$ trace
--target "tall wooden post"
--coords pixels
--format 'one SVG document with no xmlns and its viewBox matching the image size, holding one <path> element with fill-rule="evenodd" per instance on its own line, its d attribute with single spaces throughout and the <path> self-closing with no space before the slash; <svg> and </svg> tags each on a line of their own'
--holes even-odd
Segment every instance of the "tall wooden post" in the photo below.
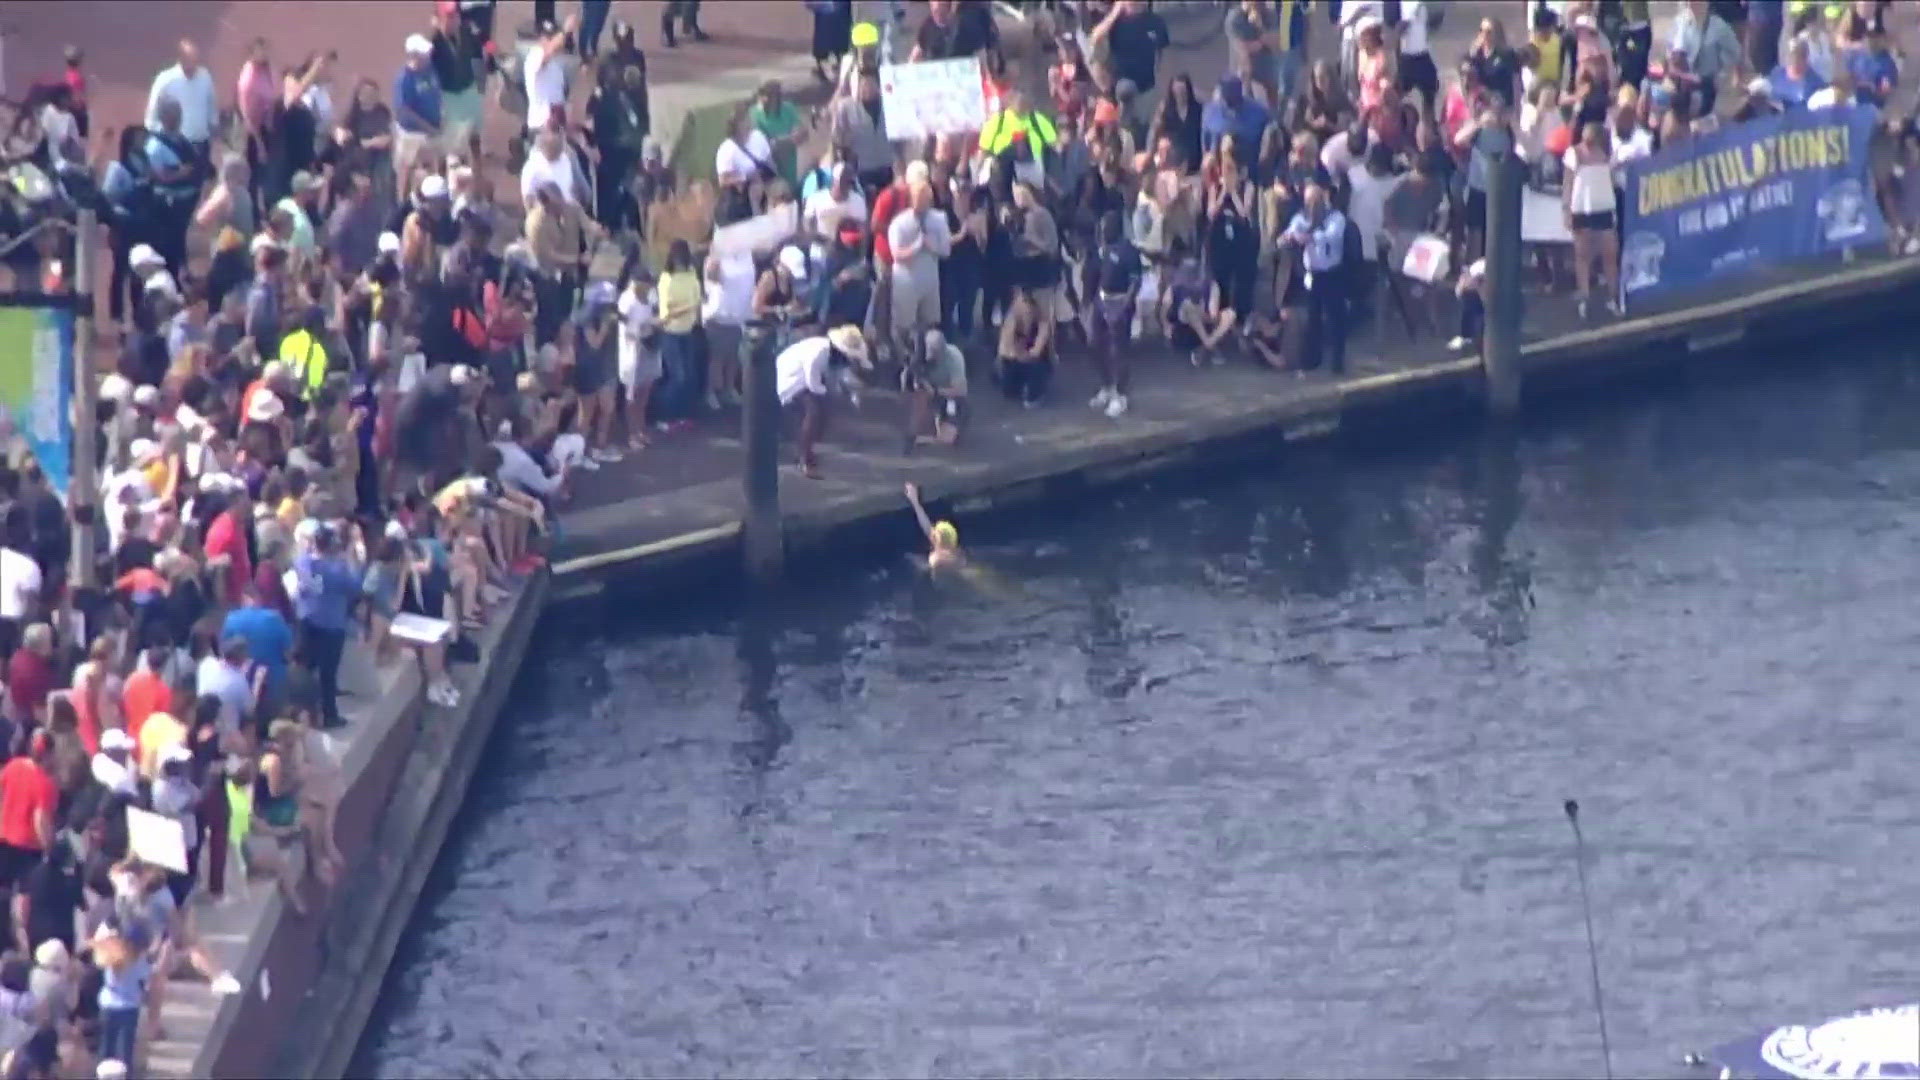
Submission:
<svg viewBox="0 0 1920 1080">
<path fill-rule="evenodd" d="M 743 550 L 748 578 L 757 584 L 776 583 L 783 574 L 784 540 L 778 488 L 781 411 L 775 369 L 774 335 L 770 331 L 751 329 L 747 332 L 750 349 L 745 374 L 745 397 L 743 411 L 743 442 L 745 450 L 744 494 L 747 512 L 743 524 Z"/>
<path fill-rule="evenodd" d="M 1521 395 L 1520 336 L 1523 301 L 1521 287 L 1522 255 L 1522 205 L 1525 165 L 1516 153 L 1508 152 L 1494 157 L 1488 180 L 1486 237 L 1487 296 L 1483 359 L 1490 409 L 1497 416 L 1509 416 L 1518 410 Z"/>
</svg>

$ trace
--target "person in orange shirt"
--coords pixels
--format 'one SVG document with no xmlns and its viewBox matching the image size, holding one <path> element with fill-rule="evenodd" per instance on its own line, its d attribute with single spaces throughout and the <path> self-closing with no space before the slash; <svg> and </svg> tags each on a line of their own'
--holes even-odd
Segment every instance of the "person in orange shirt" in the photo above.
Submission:
<svg viewBox="0 0 1920 1080">
<path fill-rule="evenodd" d="M 162 673 L 170 658 L 171 648 L 157 644 L 146 651 L 143 667 L 126 678 L 122 696 L 124 725 L 129 736 L 139 742 L 141 727 L 152 713 L 168 711 L 172 707 L 173 692 Z"/>
</svg>

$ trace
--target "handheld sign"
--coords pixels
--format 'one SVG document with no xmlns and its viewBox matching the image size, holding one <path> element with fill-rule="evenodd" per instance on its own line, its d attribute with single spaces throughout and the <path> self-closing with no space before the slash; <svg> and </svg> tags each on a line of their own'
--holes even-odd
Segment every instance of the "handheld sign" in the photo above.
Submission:
<svg viewBox="0 0 1920 1080">
<path fill-rule="evenodd" d="M 188 872 L 186 839 L 183 825 L 178 820 L 129 805 L 126 809 L 130 852 L 144 864 L 159 866 L 174 873 L 184 874 Z"/>
<path fill-rule="evenodd" d="M 981 64 L 977 56 L 906 64 L 883 65 L 880 72 L 881 94 L 886 136 L 891 140 L 904 140 L 977 131 L 984 127 L 988 116 Z"/>
<path fill-rule="evenodd" d="M 390 632 L 395 638 L 407 643 L 422 646 L 432 646 L 444 641 L 451 635 L 451 624 L 447 621 L 406 612 L 402 612 L 395 615 L 390 624 Z"/>
</svg>

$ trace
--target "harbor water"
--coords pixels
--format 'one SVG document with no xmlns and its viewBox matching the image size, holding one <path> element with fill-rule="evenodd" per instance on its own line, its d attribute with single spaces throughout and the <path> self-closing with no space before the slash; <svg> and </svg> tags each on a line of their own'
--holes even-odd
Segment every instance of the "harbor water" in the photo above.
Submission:
<svg viewBox="0 0 1920 1080">
<path fill-rule="evenodd" d="M 726 600 L 631 605 L 596 634 L 556 628 L 530 661 L 392 972 L 353 1076 L 1599 1076 L 1602 1066 L 1573 843 L 1561 801 L 1578 798 L 1616 1074 L 1686 1076 L 1682 1055 L 1760 1027 L 1912 999 L 1920 776 L 1912 765 L 1920 657 L 1920 353 L 1889 352 L 1694 376 L 1532 415 L 1517 432 L 1457 430 L 1394 445 L 1295 450 L 1275 464 L 1181 476 L 960 530 L 985 580 L 940 584 L 900 559 L 799 562 L 795 588 L 761 608 Z"/>
</svg>

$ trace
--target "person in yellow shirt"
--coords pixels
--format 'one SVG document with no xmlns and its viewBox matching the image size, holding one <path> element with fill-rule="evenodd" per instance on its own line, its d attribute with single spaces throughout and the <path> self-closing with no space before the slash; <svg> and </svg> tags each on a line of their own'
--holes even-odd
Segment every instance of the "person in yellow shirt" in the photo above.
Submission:
<svg viewBox="0 0 1920 1080">
<path fill-rule="evenodd" d="M 700 273 L 694 264 L 690 245 L 684 240 L 674 240 L 670 246 L 662 273 L 656 286 L 663 378 L 655 393 L 661 416 L 676 424 L 689 422 L 704 392 L 703 379 L 694 337 L 704 299 Z"/>
<path fill-rule="evenodd" d="M 153 712 L 140 727 L 137 739 L 137 768 L 140 775 L 150 780 L 157 776 L 163 753 L 173 746 L 186 746 L 189 733 L 186 725 L 169 712 Z"/>
<path fill-rule="evenodd" d="M 1529 43 L 1533 54 L 1535 85 L 1543 84 L 1570 89 L 1570 57 L 1574 47 L 1554 10 L 1540 6 L 1534 10 Z"/>
<path fill-rule="evenodd" d="M 998 155 L 1011 147 L 1017 135 L 1024 135 L 1027 142 L 1036 150 L 1057 148 L 1060 143 L 1059 133 L 1048 117 L 1030 107 L 1026 94 L 1022 91 L 1014 91 L 1007 96 L 1005 105 L 988 120 L 980 135 L 979 148 L 991 155 Z"/>
<path fill-rule="evenodd" d="M 317 308 L 308 313 L 302 324 L 281 339 L 278 358 L 285 366 L 293 383 L 297 386 L 302 397 L 310 400 L 323 384 L 329 371 L 330 359 L 323 338 L 325 323 L 325 314 Z"/>
</svg>

